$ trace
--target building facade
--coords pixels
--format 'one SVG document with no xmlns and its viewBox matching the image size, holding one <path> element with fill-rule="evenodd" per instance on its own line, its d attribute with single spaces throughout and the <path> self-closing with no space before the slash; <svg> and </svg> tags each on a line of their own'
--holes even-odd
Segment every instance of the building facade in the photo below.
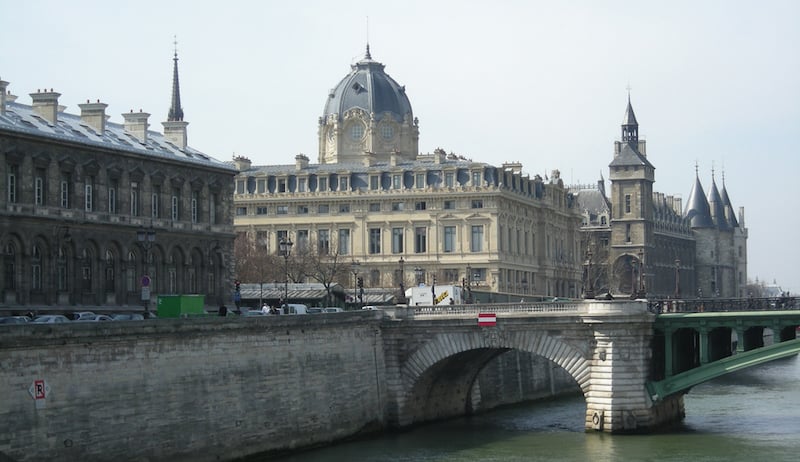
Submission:
<svg viewBox="0 0 800 462">
<path fill-rule="evenodd" d="M 236 158 L 234 163 L 239 172 L 234 183 L 235 228 L 240 237 L 260 242 L 268 253 L 277 253 L 279 241 L 293 239 L 294 247 L 358 262 L 365 287 L 408 287 L 413 284 L 460 284 L 486 290 L 524 295 L 579 296 L 581 272 L 580 211 L 555 170 L 548 180 L 524 174 L 520 163 L 507 163 L 497 166 L 474 161 L 438 148 L 433 154 L 418 154 L 418 120 L 414 115 L 404 88 L 385 73 L 384 65 L 373 60 L 368 49 L 365 55 L 328 95 L 323 115 L 319 120 L 319 163 L 313 164 L 301 153 L 291 165 L 254 166 L 247 158 Z M 352 288 L 353 281 L 337 281 Z"/>
<path fill-rule="evenodd" d="M 7 90 L 8 82 L 0 81 L 0 164 L 5 172 L 0 181 L 4 193 L 0 199 L 0 247 L 2 254 L 0 285 L 0 305 L 4 311 L 35 311 L 42 307 L 73 309 L 80 307 L 141 309 L 162 294 L 204 294 L 208 305 L 215 305 L 229 298 L 233 265 L 232 181 L 235 171 L 229 166 L 187 145 L 187 128 L 180 102 L 177 55 L 174 59 L 173 97 L 163 134 L 149 130 L 148 113 L 132 112 L 123 114 L 124 124 L 107 122 L 106 104 L 97 101 L 80 104 L 80 115 L 67 114 L 58 103 L 59 93 L 49 90 L 31 92 L 32 105 L 21 104 Z"/>
<path fill-rule="evenodd" d="M 638 138 L 639 126 L 629 99 L 621 129 L 621 139 L 615 142 L 614 157 L 609 165 L 611 194 L 607 196 L 602 178 L 596 186 L 572 187 L 583 214 L 581 243 L 584 256 L 585 292 L 642 295 L 661 297 L 746 297 L 747 267 L 747 230 L 744 225 L 744 209 L 740 208 L 737 220 L 724 183 L 721 194 L 712 175 L 712 187 L 707 197 L 697 175 L 684 210 L 680 198 L 653 191 L 655 168 L 648 158 L 645 141 Z"/>
</svg>

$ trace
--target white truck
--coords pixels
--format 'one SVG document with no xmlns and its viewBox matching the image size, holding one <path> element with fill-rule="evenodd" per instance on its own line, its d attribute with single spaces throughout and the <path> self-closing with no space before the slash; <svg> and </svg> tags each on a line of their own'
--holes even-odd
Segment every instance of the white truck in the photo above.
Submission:
<svg viewBox="0 0 800 462">
<path fill-rule="evenodd" d="M 443 285 L 429 286 L 422 284 L 420 286 L 408 288 L 405 293 L 409 306 L 445 306 L 453 304 L 464 304 L 462 287 L 455 285 Z"/>
</svg>

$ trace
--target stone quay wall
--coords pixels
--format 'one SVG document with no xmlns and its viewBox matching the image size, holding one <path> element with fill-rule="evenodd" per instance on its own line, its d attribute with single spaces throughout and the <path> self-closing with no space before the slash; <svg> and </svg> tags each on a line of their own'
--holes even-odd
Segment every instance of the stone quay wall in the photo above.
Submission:
<svg viewBox="0 0 800 462">
<path fill-rule="evenodd" d="M 201 318 L 99 324 L 0 326 L 0 460 L 34 461 L 45 460 L 74 460 L 89 461 L 132 460 L 209 461 L 224 460 L 264 451 L 281 451 L 317 445 L 384 427 L 384 371 L 379 312 L 313 316 L 288 316 L 256 318 Z"/>
</svg>

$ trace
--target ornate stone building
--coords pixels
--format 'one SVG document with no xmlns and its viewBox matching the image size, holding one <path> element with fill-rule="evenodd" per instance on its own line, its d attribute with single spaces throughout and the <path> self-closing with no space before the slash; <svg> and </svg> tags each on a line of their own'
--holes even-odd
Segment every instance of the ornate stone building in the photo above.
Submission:
<svg viewBox="0 0 800 462">
<path fill-rule="evenodd" d="M 737 221 L 723 181 L 722 194 L 718 190 L 712 175 L 712 190 L 706 198 L 698 176 L 683 212 L 681 198 L 653 191 L 655 168 L 647 158 L 646 143 L 638 138 L 639 126 L 629 99 L 621 129 L 621 140 L 615 142 L 614 157 L 610 165 L 611 196 L 607 196 L 602 178 L 596 187 L 572 187 L 583 214 L 582 233 L 582 247 L 587 284 L 583 290 L 597 293 L 610 291 L 616 294 L 645 294 L 649 296 L 716 297 L 744 297 L 747 277 L 747 230 L 744 226 L 744 212 L 741 207 Z"/>
<path fill-rule="evenodd" d="M 402 279 L 406 288 L 415 281 L 415 267 L 422 281 L 441 285 L 469 283 L 481 289 L 522 295 L 580 296 L 581 257 L 579 237 L 580 212 L 555 171 L 549 180 L 525 175 L 519 162 L 493 166 L 437 149 L 433 154 L 418 154 L 418 124 L 405 90 L 384 72 L 384 65 L 373 60 L 368 49 L 366 54 L 328 95 L 319 126 L 319 164 L 313 164 L 301 153 L 292 165 L 253 166 L 245 157 L 234 161 L 238 171 L 234 198 L 236 232 L 255 240 L 269 253 L 277 252 L 280 239 L 292 239 L 296 247 L 310 247 L 322 253 L 334 253 L 359 263 L 366 287 L 397 287 Z M 343 285 L 352 287 L 352 281 L 339 281 Z"/>
<path fill-rule="evenodd" d="M 180 103 L 177 54 L 174 59 L 173 97 L 163 134 L 149 130 L 148 114 L 140 111 L 125 113 L 123 125 L 107 121 L 106 104 L 97 101 L 80 104 L 80 115 L 67 114 L 59 104 L 57 91 L 40 90 L 30 94 L 32 105 L 21 104 L 7 90 L 8 82 L 0 81 L 0 165 L 4 172 L 0 180 L 3 192 L 0 202 L 0 247 L 2 254 L 0 285 L 0 308 L 4 311 L 27 311 L 45 307 L 70 309 L 129 307 L 139 309 L 159 294 L 204 294 L 210 306 L 229 298 L 233 270 L 232 183 L 235 172 L 231 167 L 187 145 L 187 126 Z"/>
</svg>

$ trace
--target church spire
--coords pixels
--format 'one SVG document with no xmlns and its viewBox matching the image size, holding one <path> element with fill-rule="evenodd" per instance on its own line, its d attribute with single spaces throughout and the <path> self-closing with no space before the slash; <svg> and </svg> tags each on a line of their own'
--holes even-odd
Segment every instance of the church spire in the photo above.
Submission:
<svg viewBox="0 0 800 462">
<path fill-rule="evenodd" d="M 180 100 L 180 94 L 178 70 L 177 41 L 175 43 L 174 57 L 173 84 L 171 105 L 168 114 L 168 121 L 183 121 L 183 116 L 184 116 Z"/>
<path fill-rule="evenodd" d="M 628 87 L 628 102 L 627 106 L 621 127 L 622 133 L 622 137 L 621 141 L 625 142 L 636 143 L 638 142 L 638 123 L 635 116 L 630 99 L 630 87 Z"/>
</svg>

